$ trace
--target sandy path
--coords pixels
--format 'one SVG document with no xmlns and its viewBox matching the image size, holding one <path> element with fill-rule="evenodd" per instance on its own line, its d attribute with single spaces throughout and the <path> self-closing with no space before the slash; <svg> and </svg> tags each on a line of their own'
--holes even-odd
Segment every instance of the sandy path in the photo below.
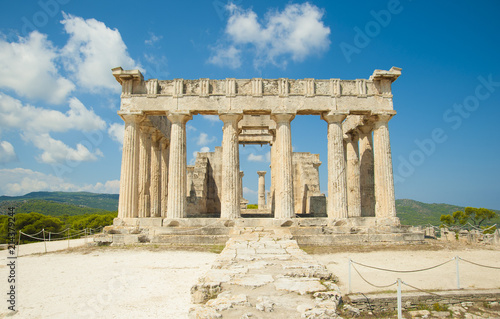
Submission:
<svg viewBox="0 0 500 319">
<path fill-rule="evenodd" d="M 85 254 L 80 252 L 48 254 L 27 256 L 18 258 L 17 275 L 18 284 L 17 301 L 19 312 L 11 318 L 186 318 L 190 304 L 190 288 L 209 267 L 217 255 L 203 252 L 127 250 L 98 250 Z M 5 252 L 1 252 L 4 260 L 0 266 L 0 281 L 7 282 L 8 270 L 6 266 Z M 0 311 L 4 316 L 8 311 L 6 302 L 2 302 Z M 7 289 L 6 285 L 2 285 L 2 292 Z"/>
<path fill-rule="evenodd" d="M 447 261 L 457 256 L 470 261 L 485 265 L 500 267 L 500 250 L 487 250 L 479 248 L 475 250 L 405 251 L 384 251 L 356 253 L 341 253 L 318 255 L 313 255 L 316 259 L 326 265 L 329 270 L 340 278 L 339 286 L 344 294 L 348 292 L 348 260 L 351 259 L 357 262 L 373 266 L 398 270 L 411 270 L 427 268 Z M 447 264 L 431 270 L 412 273 L 393 273 L 371 269 L 356 265 L 357 269 L 366 280 L 376 285 L 387 285 L 397 280 L 398 277 L 407 283 L 421 289 L 456 289 L 457 284 L 455 259 Z M 460 260 L 459 264 L 460 276 L 460 287 L 467 289 L 500 288 L 500 269 L 491 269 L 475 266 Z M 375 288 L 364 282 L 352 268 L 352 292 L 370 292 L 379 290 L 396 290 L 396 286 L 380 289 Z M 403 286 L 403 289 L 411 289 Z"/>
</svg>

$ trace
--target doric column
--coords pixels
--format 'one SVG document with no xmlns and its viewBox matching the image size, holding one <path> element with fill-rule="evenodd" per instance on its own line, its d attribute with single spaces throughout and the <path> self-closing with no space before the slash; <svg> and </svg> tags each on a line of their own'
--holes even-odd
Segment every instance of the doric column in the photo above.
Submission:
<svg viewBox="0 0 500 319">
<path fill-rule="evenodd" d="M 161 217 L 161 154 L 160 141 L 162 134 L 156 130 L 152 135 L 151 147 L 151 177 L 150 194 L 151 206 L 150 210 L 151 212 L 150 217 Z"/>
<path fill-rule="evenodd" d="M 167 218 L 186 218 L 186 160 L 186 122 L 192 118 L 192 115 L 188 113 L 170 113 L 167 116 L 171 123 L 170 149 L 169 164 L 168 199 L 167 202 Z"/>
<path fill-rule="evenodd" d="M 266 171 L 257 171 L 258 177 L 259 175 L 258 184 L 258 209 L 265 209 L 266 207 L 265 181 L 265 177 Z"/>
<path fill-rule="evenodd" d="M 139 122 L 142 117 L 140 115 L 124 114 L 120 114 L 125 123 L 122 157 L 120 184 L 120 189 L 118 213 L 118 218 L 132 218 L 138 216 L 138 182 L 139 160 Z"/>
<path fill-rule="evenodd" d="M 243 197 L 243 179 L 244 173 L 245 172 L 241 171 L 239 173 L 239 185 L 240 195 L 240 199 L 244 198 Z"/>
<path fill-rule="evenodd" d="M 345 159 L 343 141 L 342 121 L 346 118 L 347 113 L 339 112 L 331 112 L 322 114 L 322 119 L 328 123 L 328 188 L 327 211 L 328 218 L 348 218 L 347 199 L 346 177 L 345 166 Z"/>
<path fill-rule="evenodd" d="M 358 136 L 357 132 L 353 131 L 348 133 L 348 137 L 346 140 L 346 150 L 347 166 L 346 170 L 347 174 L 347 187 L 348 209 L 348 217 L 361 217 L 360 183 L 360 170 L 359 155 Z"/>
<path fill-rule="evenodd" d="M 168 175 L 169 153 L 169 145 L 170 141 L 166 138 L 162 137 L 160 142 L 161 152 L 161 170 L 160 168 L 161 174 L 161 217 L 167 217 L 167 210 L 168 188 Z"/>
<path fill-rule="evenodd" d="M 274 214 L 275 212 L 275 196 L 276 192 L 275 191 L 275 187 L 278 183 L 276 179 L 276 174 L 277 166 L 275 163 L 276 157 L 276 139 L 274 135 L 273 139 L 273 143 L 271 144 L 270 157 L 271 162 L 270 167 L 271 175 L 270 196 L 268 196 L 268 209 L 269 207 L 271 213 Z"/>
<path fill-rule="evenodd" d="M 360 169 L 360 182 L 361 204 L 361 216 L 366 217 L 375 217 L 375 204 L 374 181 L 374 171 L 373 150 L 372 127 L 368 125 L 364 125 L 359 127 L 358 126 L 359 138 L 359 147 Z"/>
<path fill-rule="evenodd" d="M 224 122 L 223 130 L 222 151 L 222 185 L 221 208 L 221 218 L 226 219 L 240 218 L 240 199 L 239 181 L 240 177 L 239 162 L 238 124 L 242 117 L 242 114 L 227 113 L 219 115 L 220 119 Z"/>
<path fill-rule="evenodd" d="M 373 137 L 374 149 L 374 163 L 375 169 L 374 173 L 375 187 L 375 201 L 376 199 L 375 213 L 376 217 L 396 217 L 394 186 L 392 162 L 389 133 L 388 122 L 395 113 L 395 112 L 384 113 L 378 114 L 374 125 L 374 133 Z"/>
<path fill-rule="evenodd" d="M 141 123 L 140 130 L 140 139 L 139 162 L 139 217 L 150 217 L 150 193 L 151 171 L 151 138 L 154 128 L 145 125 Z"/>
<path fill-rule="evenodd" d="M 273 162 L 275 164 L 277 184 L 275 186 L 275 219 L 282 219 L 291 218 L 295 216 L 294 207 L 293 180 L 292 150 L 291 133 L 291 127 L 290 123 L 296 115 L 288 113 L 277 113 L 270 116 L 276 123 L 276 142 L 274 147 L 276 147 L 275 153 L 276 157 Z"/>
</svg>

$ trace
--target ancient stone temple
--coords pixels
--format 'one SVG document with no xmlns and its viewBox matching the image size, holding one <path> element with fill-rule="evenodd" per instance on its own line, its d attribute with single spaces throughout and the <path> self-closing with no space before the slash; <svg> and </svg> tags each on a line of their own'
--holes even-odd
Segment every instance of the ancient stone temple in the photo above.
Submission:
<svg viewBox="0 0 500 319">
<path fill-rule="evenodd" d="M 113 75 L 122 86 L 120 115 L 125 122 L 118 217 L 114 226 L 134 226 L 166 228 L 176 226 L 197 226 L 215 223 L 226 226 L 242 224 L 269 224 L 283 226 L 357 226 L 371 228 L 379 226 L 400 227 L 396 216 L 392 162 L 388 122 L 396 113 L 393 108 L 391 85 L 401 74 L 401 68 L 392 67 L 389 71 L 377 70 L 367 79 L 346 80 L 334 79 L 240 79 L 228 78 L 223 80 L 201 79 L 145 80 L 139 70 L 113 69 Z M 245 202 L 242 196 L 242 174 L 239 163 L 239 144 L 266 144 L 271 145 L 270 192 L 266 195 L 265 172 L 253 172 L 259 175 L 258 200 L 259 211 L 271 218 L 252 222 L 250 218 L 245 218 Z M 318 168 L 321 163 L 317 154 L 292 152 L 291 124 L 294 118 L 302 115 L 319 115 L 327 124 L 328 155 L 327 159 L 328 175 L 327 196 L 320 193 Z M 188 166 L 186 162 L 186 123 L 198 114 L 219 116 L 223 123 L 222 145 L 209 153 L 199 153 L 194 166 Z"/>
</svg>

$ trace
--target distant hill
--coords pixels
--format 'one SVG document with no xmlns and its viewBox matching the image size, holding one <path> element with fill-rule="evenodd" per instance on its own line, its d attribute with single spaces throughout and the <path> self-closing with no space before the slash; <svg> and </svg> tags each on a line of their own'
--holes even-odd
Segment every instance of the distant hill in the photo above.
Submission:
<svg viewBox="0 0 500 319">
<path fill-rule="evenodd" d="M 437 203 L 430 204 L 408 199 L 400 199 L 396 201 L 396 207 L 397 215 L 400 219 L 401 223 L 405 225 L 424 225 L 428 224 L 437 225 L 441 225 L 440 218 L 442 214 L 451 214 L 456 211 L 461 210 L 463 211 L 464 207 L 446 204 L 435 204 Z M 496 223 L 500 225 L 500 211 L 494 210 L 498 216 L 491 222 L 492 224 Z"/>
<path fill-rule="evenodd" d="M 94 214 L 100 214 L 109 213 L 109 211 L 117 211 L 118 207 L 118 194 L 102 194 L 83 192 L 33 192 L 22 196 L 0 196 L 0 212 L 4 214 L 7 210 L 7 207 L 13 206 L 17 208 L 15 212 L 36 212 L 47 215 L 58 216 L 65 214 L 69 215 Z M 451 214 L 458 210 L 463 210 L 465 207 L 447 204 L 430 204 L 408 199 L 400 199 L 396 201 L 396 207 L 397 215 L 400 219 L 402 224 L 407 225 L 425 225 L 427 224 L 440 225 L 440 216 L 444 214 Z M 499 216 L 491 222 L 500 224 L 500 211 L 494 210 Z"/>
<path fill-rule="evenodd" d="M 43 200 L 57 203 L 70 204 L 82 207 L 95 208 L 110 211 L 116 211 L 118 208 L 118 194 L 101 194 L 85 192 L 32 192 L 22 196 L 0 196 L 0 205 L 4 202 L 14 202 L 28 200 Z"/>
</svg>

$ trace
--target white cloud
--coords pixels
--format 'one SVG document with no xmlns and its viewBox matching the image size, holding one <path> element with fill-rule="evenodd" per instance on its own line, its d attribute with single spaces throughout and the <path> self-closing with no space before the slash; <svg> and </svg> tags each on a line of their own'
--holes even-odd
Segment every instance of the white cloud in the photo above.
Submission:
<svg viewBox="0 0 500 319">
<path fill-rule="evenodd" d="M 193 126 L 191 124 L 187 124 L 186 127 L 187 132 L 196 131 L 198 130 Z"/>
<path fill-rule="evenodd" d="M 255 191 L 247 187 L 243 187 L 243 194 L 246 195 L 253 195 L 257 194 L 257 191 Z"/>
<path fill-rule="evenodd" d="M 153 45 L 157 42 L 163 38 L 163 36 L 158 36 L 152 32 L 149 32 L 150 38 L 145 40 L 145 44 L 148 45 L 152 46 Z"/>
<path fill-rule="evenodd" d="M 0 87 L 10 89 L 16 92 L 19 96 L 26 97 L 30 99 L 40 99 L 51 103 L 58 104 L 63 102 L 71 91 L 75 90 L 75 86 L 72 82 L 58 74 L 58 70 L 55 62 L 58 57 L 57 49 L 47 40 L 47 36 L 34 30 L 30 35 L 24 38 L 20 37 L 18 42 L 10 43 L 0 38 L 0 69 L 2 73 L 0 77 Z"/>
<path fill-rule="evenodd" d="M 264 162 L 264 156 L 262 155 L 256 155 L 252 153 L 250 153 L 247 158 L 248 161 L 253 162 Z"/>
<path fill-rule="evenodd" d="M 10 143 L 6 141 L 1 141 L 0 144 L 0 164 L 3 164 L 14 161 L 16 158 L 16 154 L 14 148 L 11 143 Z"/>
<path fill-rule="evenodd" d="M 238 49 L 231 45 L 227 47 L 223 46 L 218 46 L 214 51 L 216 53 L 209 58 L 208 62 L 214 64 L 218 66 L 226 66 L 233 69 L 239 68 L 242 64 L 241 59 L 241 50 Z"/>
<path fill-rule="evenodd" d="M 208 120 L 210 122 L 215 123 L 220 121 L 220 119 L 218 115 L 202 115 L 203 119 Z"/>
<path fill-rule="evenodd" d="M 206 145 L 212 143 L 216 141 L 216 137 L 214 136 L 213 135 L 210 139 L 208 136 L 208 134 L 202 132 L 199 136 L 197 141 L 197 145 Z"/>
<path fill-rule="evenodd" d="M 121 144 L 122 145 L 123 144 L 124 134 L 124 124 L 116 123 L 112 123 L 114 124 L 110 124 L 108 129 L 108 133 L 112 140 L 113 140 Z"/>
<path fill-rule="evenodd" d="M 265 154 L 265 158 L 266 162 L 271 162 L 271 158 L 270 151 Z"/>
<path fill-rule="evenodd" d="M 0 185 L 0 192 L 5 195 L 11 196 L 22 195 L 30 192 L 39 191 L 85 191 L 103 193 L 111 193 L 115 194 L 119 193 L 119 181 L 115 180 L 107 181 L 103 183 L 99 182 L 95 184 L 88 184 L 81 186 L 66 182 L 61 178 L 28 169 L 18 168 L 12 169 L 0 169 L 0 179 L 2 182 Z"/>
<path fill-rule="evenodd" d="M 225 30 L 226 40 L 222 41 L 214 50 L 214 54 L 210 57 L 209 62 L 218 65 L 223 65 L 235 68 L 241 66 L 241 51 L 250 51 L 254 53 L 254 66 L 259 67 L 270 63 L 278 66 L 285 67 L 290 59 L 296 62 L 302 61 L 308 56 L 326 51 L 329 47 L 330 43 L 329 37 L 331 28 L 325 26 L 322 20 L 324 12 L 317 7 L 306 2 L 302 4 L 288 4 L 283 11 L 269 11 L 260 22 L 257 15 L 252 9 L 245 10 L 238 6 L 231 4 L 226 7 L 230 14 Z"/>
<path fill-rule="evenodd" d="M 60 21 L 64 26 L 65 31 L 70 35 L 68 42 L 61 51 L 65 69 L 71 72 L 79 85 L 93 91 L 101 89 L 111 89 L 118 92 L 120 88 L 113 76 L 110 69 L 121 65 L 125 69 L 130 69 L 139 68 L 136 63 L 130 56 L 118 30 L 109 28 L 102 22 L 92 19 L 85 20 L 80 17 L 76 17 L 69 14 L 63 13 L 64 20 Z"/>
<path fill-rule="evenodd" d="M 92 109 L 87 109 L 77 98 L 72 98 L 69 102 L 69 109 L 65 114 L 59 111 L 46 109 L 23 104 L 18 100 L 4 94 L 0 93 L 0 127 L 20 130 L 23 139 L 32 143 L 44 152 L 37 159 L 44 163 L 52 163 L 61 162 L 65 160 L 74 161 L 93 161 L 102 156 L 102 152 L 98 149 L 90 150 L 81 143 L 77 143 L 76 148 L 71 148 L 62 142 L 51 137 L 49 132 L 66 132 L 70 130 L 76 130 L 86 132 L 106 129 L 106 124 L 100 117 L 96 115 Z"/>
</svg>

